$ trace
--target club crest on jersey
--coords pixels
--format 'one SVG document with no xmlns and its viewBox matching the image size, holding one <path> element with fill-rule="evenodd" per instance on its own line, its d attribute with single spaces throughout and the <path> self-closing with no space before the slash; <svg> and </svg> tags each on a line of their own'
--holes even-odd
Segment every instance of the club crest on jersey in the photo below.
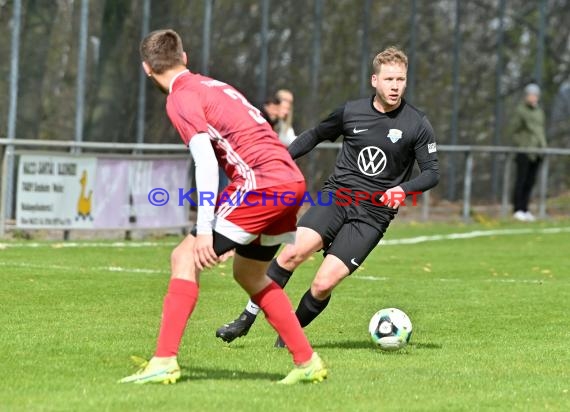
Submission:
<svg viewBox="0 0 570 412">
<path fill-rule="evenodd" d="M 358 156 L 357 162 L 360 170 L 364 175 L 371 176 L 375 176 L 379 174 L 384 170 L 386 166 L 387 160 L 385 153 L 379 148 L 374 146 L 367 146 L 361 150 Z"/>
<path fill-rule="evenodd" d="M 398 129 L 389 129 L 389 130 L 387 137 L 393 142 L 391 143 L 395 143 L 402 138 L 402 131 Z"/>
</svg>

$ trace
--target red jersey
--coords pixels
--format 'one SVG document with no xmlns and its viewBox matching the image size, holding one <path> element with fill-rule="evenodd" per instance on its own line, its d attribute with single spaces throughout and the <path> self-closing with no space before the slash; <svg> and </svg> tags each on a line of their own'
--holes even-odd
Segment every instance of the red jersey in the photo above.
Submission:
<svg viewBox="0 0 570 412">
<path fill-rule="evenodd" d="M 304 180 L 303 176 L 276 134 L 257 108 L 250 104 L 245 97 L 230 85 L 186 70 L 173 79 L 166 106 L 168 116 L 186 145 L 198 133 L 208 133 L 219 164 L 233 183 L 247 190 L 267 188 L 285 183 Z"/>
</svg>

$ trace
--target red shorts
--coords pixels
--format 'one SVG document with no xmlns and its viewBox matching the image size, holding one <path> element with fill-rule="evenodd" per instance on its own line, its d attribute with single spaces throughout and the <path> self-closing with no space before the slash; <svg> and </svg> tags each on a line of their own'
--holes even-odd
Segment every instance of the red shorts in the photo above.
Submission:
<svg viewBox="0 0 570 412">
<path fill-rule="evenodd" d="M 266 247 L 283 243 L 293 243 L 296 230 L 297 213 L 306 188 L 304 180 L 256 190 L 245 191 L 242 187 L 237 187 L 232 183 L 223 190 L 218 199 L 215 220 L 213 230 L 242 245 L 256 243 Z"/>
</svg>

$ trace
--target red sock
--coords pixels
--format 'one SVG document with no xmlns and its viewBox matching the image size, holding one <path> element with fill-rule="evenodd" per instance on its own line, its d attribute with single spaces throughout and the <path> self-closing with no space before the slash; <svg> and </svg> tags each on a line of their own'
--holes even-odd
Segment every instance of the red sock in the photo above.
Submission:
<svg viewBox="0 0 570 412">
<path fill-rule="evenodd" d="M 182 279 L 172 278 L 170 281 L 168 291 L 164 299 L 161 324 L 155 357 L 169 357 L 177 355 L 180 343 L 188 320 L 194 308 L 198 298 L 198 285 L 194 282 Z"/>
<path fill-rule="evenodd" d="M 313 352 L 312 348 L 301 327 L 289 299 L 283 290 L 274 282 L 260 292 L 251 297 L 252 301 L 258 305 L 263 310 L 268 321 L 281 337 L 292 355 L 295 364 L 300 364 L 308 361 L 311 359 Z"/>
</svg>

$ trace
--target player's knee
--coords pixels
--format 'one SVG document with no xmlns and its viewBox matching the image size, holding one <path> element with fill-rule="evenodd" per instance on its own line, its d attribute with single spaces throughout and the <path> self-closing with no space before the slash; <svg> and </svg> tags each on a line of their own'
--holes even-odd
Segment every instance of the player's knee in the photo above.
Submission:
<svg viewBox="0 0 570 412">
<path fill-rule="evenodd" d="M 319 300 L 323 300 L 330 296 L 333 290 L 336 285 L 331 280 L 324 278 L 317 278 L 312 281 L 311 287 L 311 293 L 315 298 Z"/>
<path fill-rule="evenodd" d="M 244 273 L 238 273 L 234 272 L 234 279 L 246 292 L 250 296 L 254 295 L 265 288 L 271 281 L 262 273 L 258 276 L 259 275 L 250 276 L 250 274 Z"/>
<path fill-rule="evenodd" d="M 312 255 L 313 251 L 308 250 L 301 248 L 296 245 L 287 245 L 283 251 L 280 255 L 280 260 L 287 269 L 292 270 L 297 267 L 305 261 Z"/>
<path fill-rule="evenodd" d="M 192 253 L 180 246 L 177 246 L 171 253 L 170 259 L 171 267 L 173 273 L 177 273 L 181 267 L 182 268 L 188 266 L 188 260 L 192 258 Z"/>
</svg>

